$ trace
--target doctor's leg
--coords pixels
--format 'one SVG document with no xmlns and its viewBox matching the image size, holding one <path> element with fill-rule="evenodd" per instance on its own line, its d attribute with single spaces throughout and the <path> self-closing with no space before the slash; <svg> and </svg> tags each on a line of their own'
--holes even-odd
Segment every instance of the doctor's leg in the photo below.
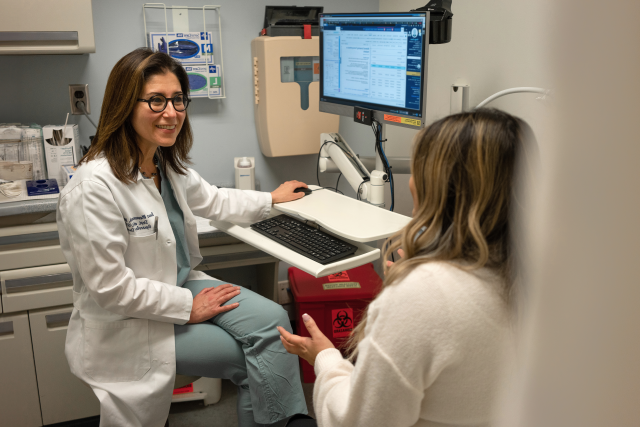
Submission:
<svg viewBox="0 0 640 427">
<path fill-rule="evenodd" d="M 241 344 L 220 327 L 209 322 L 197 324 L 175 325 L 176 363 L 176 374 L 229 379 L 237 386 L 238 395 L 237 408 L 239 427 L 256 427 L 249 388 L 245 358 Z"/>
<path fill-rule="evenodd" d="M 297 356 L 287 353 L 282 345 L 276 326 L 281 326 L 291 332 L 291 327 L 287 313 L 280 305 L 261 296 L 246 288 L 242 288 L 241 293 L 225 304 L 238 302 L 240 307 L 215 317 L 210 321 L 222 328 L 240 342 L 244 353 L 253 412 L 255 421 L 262 424 L 274 423 L 298 413 L 307 414 L 307 409 L 300 379 L 299 364 Z M 193 295 L 208 287 L 216 287 L 225 283 L 217 280 L 200 280 L 186 282 L 182 287 L 190 289 Z"/>
</svg>

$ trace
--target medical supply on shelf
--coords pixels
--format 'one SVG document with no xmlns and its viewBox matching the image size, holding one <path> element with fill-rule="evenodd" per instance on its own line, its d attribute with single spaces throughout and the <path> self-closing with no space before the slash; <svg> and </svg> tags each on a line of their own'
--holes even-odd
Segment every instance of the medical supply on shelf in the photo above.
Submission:
<svg viewBox="0 0 640 427">
<path fill-rule="evenodd" d="M 6 140 L 0 140 L 0 160 L 7 162 L 19 162 L 20 139 L 8 139 Z"/>
<path fill-rule="evenodd" d="M 5 203 L 28 201 L 44 199 L 57 199 L 59 196 L 59 192 L 55 192 L 51 191 L 47 192 L 43 192 L 40 194 L 29 195 L 26 184 L 27 182 L 32 180 L 21 179 L 11 182 L 21 188 L 19 195 L 11 197 L 7 197 L 0 191 L 0 204 Z"/>
<path fill-rule="evenodd" d="M 287 215 L 279 215 L 250 225 L 253 230 L 310 259 L 323 265 L 330 264 L 348 257 L 352 255 L 357 251 L 357 247 L 334 236 L 319 230 Z"/>
<path fill-rule="evenodd" d="M 65 165 L 61 166 L 62 171 L 61 174 L 61 180 L 60 184 L 61 186 L 65 186 L 75 173 L 76 169 L 77 169 L 76 166 L 70 165 Z"/>
<path fill-rule="evenodd" d="M 173 58 L 177 60 L 183 65 L 190 64 L 212 64 L 214 61 L 213 52 L 212 37 L 211 32 L 148 32 L 148 39 L 149 45 L 154 52 L 162 52 L 167 53 Z"/>
<path fill-rule="evenodd" d="M 22 188 L 19 182 L 8 182 L 0 184 L 0 193 L 8 198 L 12 198 L 20 196 L 22 192 Z"/>
<path fill-rule="evenodd" d="M 28 196 L 35 196 L 55 194 L 59 193 L 59 189 L 58 184 L 55 179 L 48 179 L 46 180 L 27 181 L 26 184 L 27 192 Z"/>
<path fill-rule="evenodd" d="M 198 98 L 216 96 L 216 97 L 221 96 L 221 84 L 220 65 L 185 65 L 184 67 L 189 79 L 190 90 L 189 94 L 189 98 Z"/>
<path fill-rule="evenodd" d="M 237 189 L 246 190 L 255 190 L 255 158 L 251 157 L 234 157 L 235 181 L 235 185 Z"/>
<path fill-rule="evenodd" d="M 31 162 L 19 162 L 7 161 L 9 162 L 0 161 L 0 180 L 13 181 L 18 180 L 33 179 L 33 166 Z"/>
<path fill-rule="evenodd" d="M 16 124 L 11 125 L 5 125 L 0 128 L 0 161 L 13 162 L 19 162 L 19 154 L 20 140 L 22 132 L 22 125 Z"/>
<path fill-rule="evenodd" d="M 32 162 L 33 166 L 33 180 L 47 179 L 46 162 L 44 152 L 42 133 L 42 128 L 38 127 L 34 127 L 22 129 L 20 153 L 20 160 Z"/>
<path fill-rule="evenodd" d="M 319 278 L 315 278 L 299 269 L 294 267 L 288 269 L 289 284 L 295 304 L 298 336 L 310 337 L 307 330 L 303 325 L 302 314 L 309 314 L 315 321 L 317 326 L 338 349 L 342 349 L 353 328 L 357 325 L 365 309 L 381 290 L 382 280 L 375 271 L 372 264 L 368 263 L 361 266 Z M 314 368 L 306 361 L 300 358 L 303 382 L 310 383 L 315 381 Z"/>
<path fill-rule="evenodd" d="M 79 142 L 79 130 L 77 124 L 64 126 L 48 125 L 43 127 L 43 136 L 45 143 L 45 148 L 46 164 L 49 179 L 55 179 L 59 182 L 63 182 L 62 171 L 62 166 L 67 165 L 76 165 L 81 158 L 81 154 Z"/>
</svg>

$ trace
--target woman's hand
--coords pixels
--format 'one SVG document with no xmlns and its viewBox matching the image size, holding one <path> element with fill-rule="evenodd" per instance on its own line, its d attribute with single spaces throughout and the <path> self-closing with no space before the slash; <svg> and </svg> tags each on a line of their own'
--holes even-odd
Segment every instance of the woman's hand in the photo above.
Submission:
<svg viewBox="0 0 640 427">
<path fill-rule="evenodd" d="M 295 181 L 288 181 L 282 184 L 275 190 L 271 192 L 272 200 L 272 204 L 286 202 L 296 200 L 302 198 L 305 194 L 301 192 L 299 193 L 292 192 L 297 188 L 301 187 L 308 188 L 306 184 L 302 182 L 293 180 Z"/>
<path fill-rule="evenodd" d="M 240 303 L 236 303 L 223 306 L 225 302 L 240 294 L 240 287 L 229 284 L 225 284 L 216 287 L 206 288 L 196 295 L 193 300 L 192 309 L 189 321 L 187 323 L 191 324 L 206 321 L 219 314 L 229 311 L 238 307 Z"/>
<path fill-rule="evenodd" d="M 398 255 L 402 258 L 404 257 L 404 251 L 402 249 L 398 249 L 397 251 Z M 395 262 L 389 261 L 387 259 L 387 267 L 391 267 L 394 263 Z"/>
<path fill-rule="evenodd" d="M 312 318 L 307 314 L 303 314 L 302 318 L 306 327 L 312 338 L 298 336 L 290 333 L 281 327 L 276 327 L 282 336 L 280 338 L 286 350 L 290 353 L 295 354 L 307 361 L 313 366 L 317 355 L 323 350 L 336 347 L 333 344 L 319 329 Z"/>
</svg>

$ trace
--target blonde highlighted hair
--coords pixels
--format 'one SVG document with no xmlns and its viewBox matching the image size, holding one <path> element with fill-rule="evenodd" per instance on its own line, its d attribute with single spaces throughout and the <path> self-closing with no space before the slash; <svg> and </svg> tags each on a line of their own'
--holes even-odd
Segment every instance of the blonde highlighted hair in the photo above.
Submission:
<svg viewBox="0 0 640 427">
<path fill-rule="evenodd" d="M 445 117 L 424 129 L 415 136 L 411 168 L 417 201 L 412 220 L 403 229 L 387 240 L 383 261 L 385 276 L 383 287 L 397 284 L 419 265 L 434 261 L 452 262 L 461 268 L 471 270 L 487 267 L 499 273 L 504 279 L 504 298 L 509 301 L 515 276 L 511 223 L 516 162 L 525 143 L 532 136 L 529 126 L 522 120 L 495 109 L 481 109 Z M 348 351 L 351 359 L 356 357 L 358 344 L 364 337 L 367 318 L 366 312 L 348 340 Z M 393 252 L 402 247 L 405 255 L 388 268 L 386 264 Z"/>
</svg>

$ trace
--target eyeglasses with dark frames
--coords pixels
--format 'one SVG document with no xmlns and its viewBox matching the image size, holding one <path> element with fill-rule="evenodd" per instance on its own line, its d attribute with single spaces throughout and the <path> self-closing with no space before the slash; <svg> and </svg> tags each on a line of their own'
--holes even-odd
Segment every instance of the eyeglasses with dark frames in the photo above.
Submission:
<svg viewBox="0 0 640 427">
<path fill-rule="evenodd" d="M 175 95 L 173 98 L 166 98 L 165 96 L 157 94 L 148 99 L 139 99 L 136 101 L 142 102 L 146 102 L 149 106 L 152 111 L 158 113 L 163 112 L 170 101 L 172 102 L 174 108 L 177 112 L 181 112 L 185 111 L 188 106 L 190 99 L 186 95 L 182 94 Z"/>
</svg>

